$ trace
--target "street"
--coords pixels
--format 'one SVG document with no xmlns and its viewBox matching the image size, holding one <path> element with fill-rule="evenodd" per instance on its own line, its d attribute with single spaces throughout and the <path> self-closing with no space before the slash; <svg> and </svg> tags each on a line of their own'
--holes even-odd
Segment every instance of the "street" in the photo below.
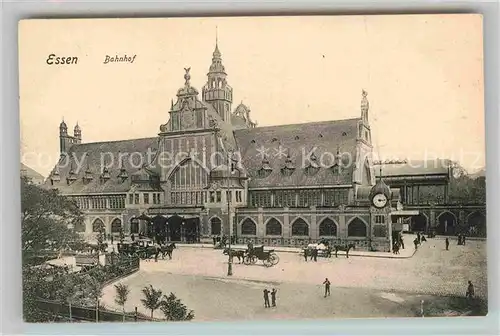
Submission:
<svg viewBox="0 0 500 336">
<path fill-rule="evenodd" d="M 163 290 L 165 294 L 173 292 L 196 314 L 196 320 L 228 320 L 286 318 L 367 317 L 415 316 L 415 310 L 421 299 L 428 300 L 430 296 L 454 295 L 464 296 L 468 279 L 475 285 L 476 296 L 487 298 L 486 245 L 485 241 L 468 241 L 466 246 L 457 246 L 454 241 L 446 252 L 443 239 L 430 239 L 421 245 L 413 258 L 399 259 L 360 257 L 352 256 L 348 259 L 342 256 L 305 262 L 302 256 L 292 253 L 278 253 L 280 260 L 278 265 L 268 268 L 264 267 L 261 261 L 249 266 L 241 264 L 235 259 L 232 278 L 227 276 L 227 256 L 217 249 L 181 247 L 175 250 L 172 260 L 143 261 L 139 272 L 119 281 L 130 286 L 131 294 L 127 305 L 131 311 L 135 305 L 141 311 L 146 312 L 139 301 L 142 297 L 141 289 L 150 284 Z M 263 305 L 262 292 L 264 288 L 273 289 L 278 288 L 278 307 L 265 309 Z M 117 308 L 114 302 L 114 287 L 110 285 L 104 289 L 103 303 L 111 307 Z M 332 296 L 324 299 L 322 283 L 327 276 L 332 284 Z"/>
</svg>

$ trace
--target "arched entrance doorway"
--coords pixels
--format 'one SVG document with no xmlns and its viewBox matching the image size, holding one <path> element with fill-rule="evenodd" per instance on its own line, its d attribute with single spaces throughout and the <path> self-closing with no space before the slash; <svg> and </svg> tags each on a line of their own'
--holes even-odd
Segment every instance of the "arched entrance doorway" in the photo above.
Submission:
<svg viewBox="0 0 500 336">
<path fill-rule="evenodd" d="M 185 219 L 185 236 L 186 242 L 191 243 L 199 242 L 200 231 L 199 226 L 200 228 L 200 220 L 197 216 L 196 218 L 189 218 Z"/>
<path fill-rule="evenodd" d="M 411 217 L 411 222 L 410 220 L 411 227 L 410 231 L 415 232 L 426 232 L 427 226 L 427 218 L 424 214 L 419 214 L 419 215 Z"/>
<path fill-rule="evenodd" d="M 166 218 L 162 216 L 158 215 L 153 218 L 151 228 L 152 226 L 152 233 L 153 237 L 152 238 L 157 242 L 164 242 L 166 238 L 167 222 Z"/>
<path fill-rule="evenodd" d="M 474 237 L 486 237 L 486 220 L 485 215 L 484 215 L 480 212 L 474 212 L 469 215 L 467 219 L 467 224 L 468 230 L 467 234 Z"/>
<path fill-rule="evenodd" d="M 367 228 L 365 223 L 360 219 L 356 217 L 348 224 L 348 236 L 351 237 L 366 237 L 367 235 Z"/>
<path fill-rule="evenodd" d="M 455 235 L 457 223 L 456 217 L 451 213 L 449 212 L 444 212 L 439 215 L 438 220 L 438 224 L 436 229 L 436 233 L 439 235 Z"/>
<path fill-rule="evenodd" d="M 174 215 L 168 219 L 169 239 L 170 241 L 177 242 L 181 241 L 182 235 L 182 225 L 184 221 L 184 219 L 178 215 Z"/>
<path fill-rule="evenodd" d="M 214 217 L 210 220 L 211 234 L 216 236 L 221 235 L 221 230 L 222 224 L 221 219 L 217 217 Z"/>
</svg>

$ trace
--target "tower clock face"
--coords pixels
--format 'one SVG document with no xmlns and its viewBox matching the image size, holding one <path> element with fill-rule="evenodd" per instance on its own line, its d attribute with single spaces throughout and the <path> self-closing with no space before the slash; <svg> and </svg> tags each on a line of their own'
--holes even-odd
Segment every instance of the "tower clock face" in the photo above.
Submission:
<svg viewBox="0 0 500 336">
<path fill-rule="evenodd" d="M 374 206 L 378 208 L 380 208 L 384 207 L 387 203 L 387 197 L 383 194 L 378 194 L 374 196 L 372 201 Z"/>
</svg>

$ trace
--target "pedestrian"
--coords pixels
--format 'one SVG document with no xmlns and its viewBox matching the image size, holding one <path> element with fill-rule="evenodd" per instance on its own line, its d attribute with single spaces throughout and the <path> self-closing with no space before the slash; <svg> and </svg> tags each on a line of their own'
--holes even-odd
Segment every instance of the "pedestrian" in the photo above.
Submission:
<svg viewBox="0 0 500 336">
<path fill-rule="evenodd" d="M 446 250 L 449 250 L 449 239 L 447 238 L 446 237 L 445 242 Z"/>
<path fill-rule="evenodd" d="M 113 234 L 110 234 L 110 237 L 111 245 L 113 245 Z"/>
<path fill-rule="evenodd" d="M 463 236 L 462 234 L 462 245 L 465 245 L 466 237 L 465 233 Z"/>
<path fill-rule="evenodd" d="M 416 237 L 414 241 L 413 241 L 415 248 L 416 251 L 418 248 L 418 240 Z"/>
<path fill-rule="evenodd" d="M 330 296 L 330 282 L 328 278 L 325 278 L 325 281 L 323 283 L 325 286 L 325 293 L 324 297 Z"/>
<path fill-rule="evenodd" d="M 134 234 L 131 234 L 131 241 L 134 242 L 135 241 L 135 237 Z"/>
<path fill-rule="evenodd" d="M 273 307 L 276 307 L 276 295 L 277 291 L 274 287 L 271 292 L 271 302 Z"/>
<path fill-rule="evenodd" d="M 216 246 L 217 240 L 216 242 L 216 237 L 214 234 L 212 237 L 213 241 L 213 245 Z"/>
<path fill-rule="evenodd" d="M 469 279 L 468 284 L 466 295 L 466 298 L 473 298 L 474 296 L 474 287 L 471 281 Z"/>
<path fill-rule="evenodd" d="M 268 289 L 264 289 L 263 293 L 264 295 L 264 302 L 265 308 L 266 308 L 270 307 L 269 300 L 269 291 Z"/>
<path fill-rule="evenodd" d="M 159 254 L 161 249 L 159 244 L 157 243 L 154 245 L 156 250 L 155 253 L 155 262 L 157 262 Z"/>
<path fill-rule="evenodd" d="M 400 245 L 402 249 L 406 248 L 404 246 L 404 241 L 402 235 L 400 238 Z"/>
<path fill-rule="evenodd" d="M 306 263 L 307 261 L 308 253 L 309 249 L 307 248 L 305 248 L 304 251 L 304 256 Z"/>
<path fill-rule="evenodd" d="M 313 252 L 313 258 L 316 263 L 317 261 L 318 251 L 319 250 L 315 247 L 312 252 Z"/>
</svg>

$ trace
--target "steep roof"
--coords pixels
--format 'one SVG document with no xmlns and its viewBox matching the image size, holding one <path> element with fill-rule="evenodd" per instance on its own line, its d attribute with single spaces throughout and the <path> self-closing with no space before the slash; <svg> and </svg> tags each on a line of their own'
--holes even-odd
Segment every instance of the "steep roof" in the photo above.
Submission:
<svg viewBox="0 0 500 336">
<path fill-rule="evenodd" d="M 354 160 L 356 156 L 356 141 L 359 118 L 343 120 L 274 126 L 235 130 L 234 132 L 237 144 L 241 153 L 243 166 L 247 169 L 250 179 L 249 188 L 266 187 L 286 187 L 351 184 L 354 164 L 346 165 L 340 174 L 335 174 L 329 166 L 333 165 L 338 148 L 343 156 L 343 161 L 345 165 L 349 156 Z M 313 152 L 321 166 L 316 174 L 308 174 L 303 164 L 309 162 L 308 155 L 314 146 L 317 149 Z M 259 171 L 263 166 L 263 150 L 267 155 L 267 159 L 272 170 L 263 177 L 259 177 Z M 285 166 L 287 154 L 291 157 L 295 170 L 288 176 L 284 175 L 281 169 Z"/>
<path fill-rule="evenodd" d="M 131 176 L 141 170 L 142 166 L 148 163 L 148 151 L 154 153 L 158 147 L 157 145 L 158 137 L 150 138 L 137 139 L 80 144 L 76 144 L 71 147 L 68 154 L 72 163 L 67 164 L 63 156 L 45 183 L 45 186 L 58 188 L 62 194 L 95 193 L 126 192 L 131 186 Z M 110 177 L 106 182 L 102 182 L 100 178 L 102 173 L 102 164 L 109 166 L 108 170 Z M 117 176 L 120 174 L 121 162 L 122 161 L 128 177 L 124 182 Z M 51 176 L 57 170 L 61 180 L 51 185 Z M 68 185 L 67 179 L 70 175 L 70 170 L 74 171 L 75 180 Z M 83 181 L 88 169 L 93 179 L 88 182 Z M 121 153 L 123 160 L 118 160 Z"/>
<path fill-rule="evenodd" d="M 412 160 L 402 163 L 382 163 L 382 176 L 385 177 L 408 176 L 437 175 L 448 175 L 449 173 L 448 167 L 449 163 L 449 160 L 443 159 L 438 159 L 434 160 Z M 380 171 L 379 166 L 375 166 L 376 177 L 380 176 Z"/>
</svg>

